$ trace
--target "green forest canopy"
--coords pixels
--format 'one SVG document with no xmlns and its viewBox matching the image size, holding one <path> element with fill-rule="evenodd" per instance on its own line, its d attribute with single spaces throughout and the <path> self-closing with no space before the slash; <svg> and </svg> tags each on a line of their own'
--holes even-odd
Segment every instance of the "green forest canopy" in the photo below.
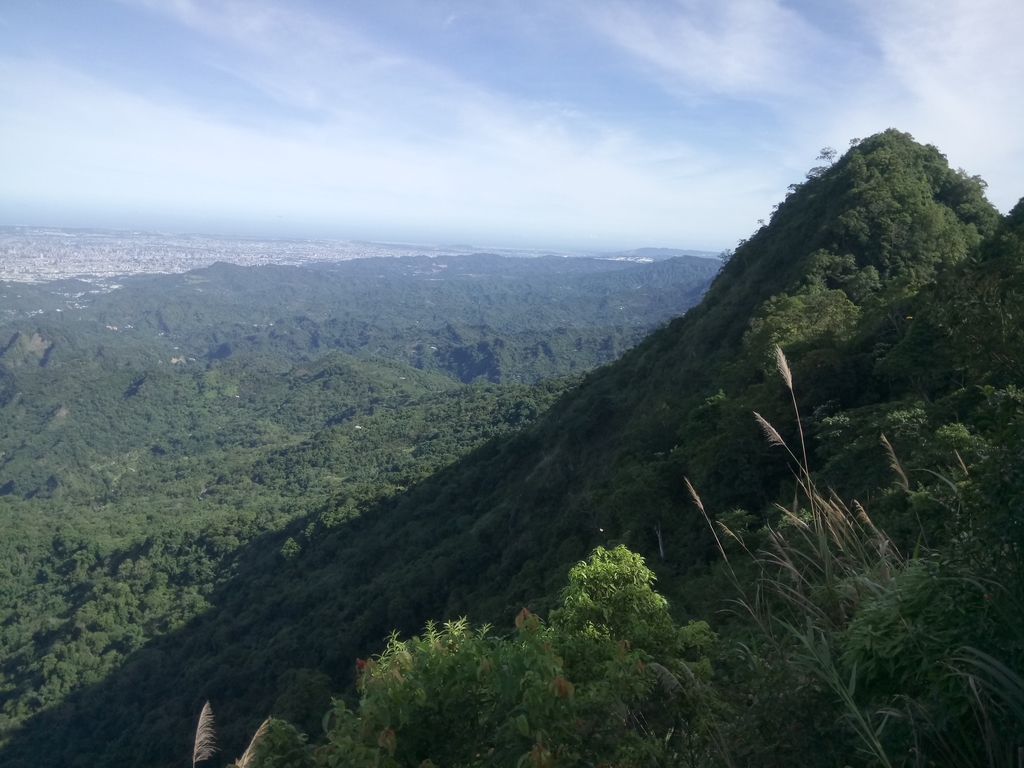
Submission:
<svg viewBox="0 0 1024 768">
<path fill-rule="evenodd" d="M 461 459 L 382 497 L 326 493 L 315 508 L 296 509 L 237 548 L 202 597 L 202 609 L 117 662 L 115 671 L 75 692 L 57 692 L 55 703 L 11 732 L 0 756 L 9 765 L 175 765 L 187 758 L 196 715 L 208 699 L 218 713 L 224 761 L 238 756 L 267 714 L 281 719 L 261 760 L 316 760 L 329 752 L 306 752 L 298 731 L 320 743 L 320 718 L 339 694 L 334 710 L 371 723 L 374 691 L 352 689 L 352 661 L 384 652 L 375 669 L 403 671 L 403 649 L 415 660 L 431 636 L 529 665 L 549 664 L 498 631 L 491 640 L 463 623 L 422 631 L 427 620 L 489 622 L 507 628 L 524 607 L 575 638 L 588 623 L 559 624 L 569 570 L 598 546 L 639 552 L 668 602 L 673 633 L 702 620 L 718 638 L 697 656 L 666 657 L 707 664 L 699 685 L 654 658 L 701 708 L 677 713 L 671 687 L 647 658 L 635 681 L 647 704 L 623 703 L 614 749 L 643 748 L 640 716 L 649 706 L 679 717 L 660 729 L 663 752 L 647 752 L 643 764 L 845 765 L 1010 764 L 1024 738 L 1021 727 L 1021 573 L 1024 407 L 1022 400 L 1024 203 L 1004 218 L 985 201 L 982 181 L 949 168 L 940 152 L 894 130 L 864 140 L 795 187 L 767 224 L 737 248 L 700 304 L 558 398 L 557 388 L 534 410 Z M 514 721 L 481 725 L 478 745 L 516 744 L 532 764 L 581 764 L 583 753 L 553 751 L 531 726 L 521 731 Z M 399 756 L 422 722 L 412 717 L 359 736 L 371 759 Z M 572 666 L 564 637 L 552 642 L 565 667 L 544 667 L 583 696 L 600 689 L 600 674 Z M 114 561 L 85 551 L 83 573 L 111 574 L 110 615 L 119 615 L 135 583 L 112 576 Z M 299 458 L 267 463 L 286 483 L 315 460 L 332 467 L 329 439 Z M 461 667 L 438 671 L 424 690 L 445 690 Z M 762 595 L 749 612 L 721 611 L 743 595 Z M 768 443 L 755 411 L 793 452 Z M 90 648 L 55 662 L 77 670 Z M 420 639 L 383 645 L 392 630 Z M 555 730 L 564 722 L 554 709 L 541 718 Z M 326 736 L 336 746 L 354 733 L 341 729 Z M 566 684 L 545 691 L 565 705 Z M 787 376 L 780 375 L 777 347 L 785 353 Z M 38 680 L 58 668 L 44 661 Z M 86 617 L 77 626 L 102 631 Z M 45 618 L 45 606 L 24 613 Z"/>
</svg>

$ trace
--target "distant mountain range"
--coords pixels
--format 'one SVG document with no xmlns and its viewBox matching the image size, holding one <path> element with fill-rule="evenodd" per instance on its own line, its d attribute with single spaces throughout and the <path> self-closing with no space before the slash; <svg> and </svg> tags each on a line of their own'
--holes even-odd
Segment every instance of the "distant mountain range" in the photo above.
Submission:
<svg viewBox="0 0 1024 768">
<path fill-rule="evenodd" d="M 713 259 L 721 259 L 721 253 L 708 251 L 650 247 L 636 249 L 607 254 L 608 257 L 661 260 L 685 256 Z"/>
</svg>

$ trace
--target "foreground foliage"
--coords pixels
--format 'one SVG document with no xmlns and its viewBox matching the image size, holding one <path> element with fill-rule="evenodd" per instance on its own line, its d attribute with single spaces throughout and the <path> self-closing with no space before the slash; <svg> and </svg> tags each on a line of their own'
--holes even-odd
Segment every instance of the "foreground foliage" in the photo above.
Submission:
<svg viewBox="0 0 1024 768">
<path fill-rule="evenodd" d="M 766 530 L 766 547 L 748 555 L 756 571 L 750 585 L 740 578 L 722 547 L 723 565 L 741 596 L 740 604 L 751 621 L 746 630 L 791 686 L 809 675 L 835 713 L 842 748 L 836 757 L 849 761 L 851 748 L 870 765 L 1013 765 L 1024 742 L 1024 656 L 1019 641 L 1024 625 L 1008 574 L 983 567 L 954 548 L 931 549 L 918 543 L 911 554 L 903 555 L 884 531 L 877 528 L 863 507 L 819 492 L 804 462 L 790 450 L 774 426 L 755 413 L 770 443 L 785 450 L 798 468 L 797 493 L 791 508 L 778 507 L 783 516 L 778 527 Z M 883 434 L 881 440 L 905 491 L 909 487 L 906 474 Z M 785 355 L 777 348 L 778 369 L 791 394 L 794 384 Z M 742 543 L 725 522 L 716 524 L 723 537 Z"/>
<path fill-rule="evenodd" d="M 284 722 L 274 722 L 255 747 L 254 766 L 469 766 L 637 764 L 648 765 L 694 765 L 703 763 L 709 751 L 708 730 L 716 709 L 708 684 L 712 671 L 706 655 L 716 640 L 704 622 L 680 628 L 672 624 L 665 599 L 652 590 L 653 575 L 640 557 L 620 546 L 610 551 L 601 548 L 574 568 L 560 608 L 548 626 L 524 608 L 516 618 L 516 633 L 510 637 L 495 636 L 487 626 L 473 632 L 463 620 L 428 626 L 424 634 L 404 642 L 393 636 L 382 656 L 356 664 L 360 701 L 356 712 L 337 701 L 325 718 L 326 742 L 319 746 L 305 746 L 306 738 Z"/>
</svg>

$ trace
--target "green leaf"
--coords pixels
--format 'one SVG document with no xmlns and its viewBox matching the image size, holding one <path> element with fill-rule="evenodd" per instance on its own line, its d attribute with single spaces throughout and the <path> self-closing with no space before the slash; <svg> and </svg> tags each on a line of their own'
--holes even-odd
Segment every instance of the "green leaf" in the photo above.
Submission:
<svg viewBox="0 0 1024 768">
<path fill-rule="evenodd" d="M 528 738 L 530 735 L 530 730 L 528 720 L 524 714 L 520 714 L 515 719 L 515 723 L 518 730 L 521 735 Z"/>
</svg>

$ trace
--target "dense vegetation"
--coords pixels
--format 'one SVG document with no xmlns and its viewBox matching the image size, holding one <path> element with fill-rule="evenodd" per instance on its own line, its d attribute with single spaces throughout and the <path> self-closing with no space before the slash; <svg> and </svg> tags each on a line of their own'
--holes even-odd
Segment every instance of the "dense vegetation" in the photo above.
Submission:
<svg viewBox="0 0 1024 768">
<path fill-rule="evenodd" d="M 480 764 L 586 765 L 604 760 L 637 765 L 1013 765 L 1024 736 L 1022 536 L 1024 532 L 1024 202 L 1003 218 L 985 199 L 981 180 L 950 169 L 939 151 L 892 130 L 859 142 L 831 166 L 814 170 L 730 258 L 700 305 L 585 379 L 527 426 L 374 503 L 336 497 L 235 549 L 228 574 L 204 596 L 206 610 L 131 654 L 117 671 L 27 721 L 0 754 L 10 765 L 175 765 L 187 760 L 196 716 L 207 699 L 217 712 L 224 763 L 239 756 L 265 716 L 276 716 L 255 755 L 263 765 Z M 265 463 L 288 482 L 319 453 L 310 447 Z M 580 586 L 603 570 L 628 577 L 597 594 Z M 650 607 L 637 626 L 607 621 L 625 605 Z M 644 568 L 649 566 L 672 614 L 665 615 Z M 468 700 L 479 719 L 469 732 L 459 709 Z M 592 742 L 579 739 L 592 718 L 603 726 Z M 353 662 L 384 654 L 363 666 L 353 689 Z M 497 625 L 485 634 L 456 620 Z M 569 570 L 600 545 L 589 565 Z"/>
<path fill-rule="evenodd" d="M 355 515 L 364 504 L 397 492 L 492 437 L 517 428 L 535 418 L 568 382 L 539 387 L 482 384 L 460 387 L 450 380 L 386 361 L 365 362 L 334 354 L 284 374 L 267 372 L 257 361 L 236 361 L 197 372 L 160 369 L 140 377 L 137 369 L 77 370 L 69 387 L 67 365 L 49 380 L 38 374 L 31 378 L 36 389 L 8 405 L 10 459 L 6 464 L 2 519 L 4 641 L 0 658 L 8 684 L 2 695 L 8 724 L 59 701 L 71 690 L 102 679 L 148 639 L 174 629 L 204 610 L 212 587 L 232 573 L 234 553 L 255 536 L 330 504 L 329 520 Z"/>
<path fill-rule="evenodd" d="M 650 263 L 586 257 L 515 258 L 477 254 L 442 258 L 422 256 L 362 259 L 297 267 L 274 266 L 242 267 L 222 263 L 181 275 L 140 275 L 124 277 L 115 291 L 70 279 L 41 285 L 3 284 L 0 292 L 10 323 L 0 344 L 18 329 L 43 346 L 31 362 L 52 365 L 80 357 L 137 367 L 202 364 L 235 356 L 269 356 L 297 363 L 337 350 L 360 358 L 384 357 L 469 382 L 481 377 L 495 383 L 525 383 L 587 370 L 614 359 L 660 324 L 696 304 L 720 265 L 716 259 L 681 256 Z"/>
<path fill-rule="evenodd" d="M 572 380 L 533 386 L 488 384 L 486 380 L 532 381 L 543 374 L 587 368 L 613 357 L 646 329 L 693 303 L 718 265 L 708 259 L 678 258 L 652 263 L 583 258 L 510 259 L 481 254 L 463 257 L 370 259 L 300 268 L 242 268 L 224 264 L 184 275 L 126 277 L 115 291 L 73 281 L 3 287 L 8 324 L 0 357 L 0 544 L 3 550 L 0 739 L 29 715 L 59 703 L 71 691 L 103 679 L 149 639 L 180 627 L 207 608 L 210 592 L 233 573 L 235 554 L 253 538 L 302 516 L 336 523 L 424 478 L 486 440 L 530 423 Z M 301 546 L 291 537 L 277 549 L 293 558 Z M 463 387 L 451 378 L 481 381 Z"/>
</svg>

